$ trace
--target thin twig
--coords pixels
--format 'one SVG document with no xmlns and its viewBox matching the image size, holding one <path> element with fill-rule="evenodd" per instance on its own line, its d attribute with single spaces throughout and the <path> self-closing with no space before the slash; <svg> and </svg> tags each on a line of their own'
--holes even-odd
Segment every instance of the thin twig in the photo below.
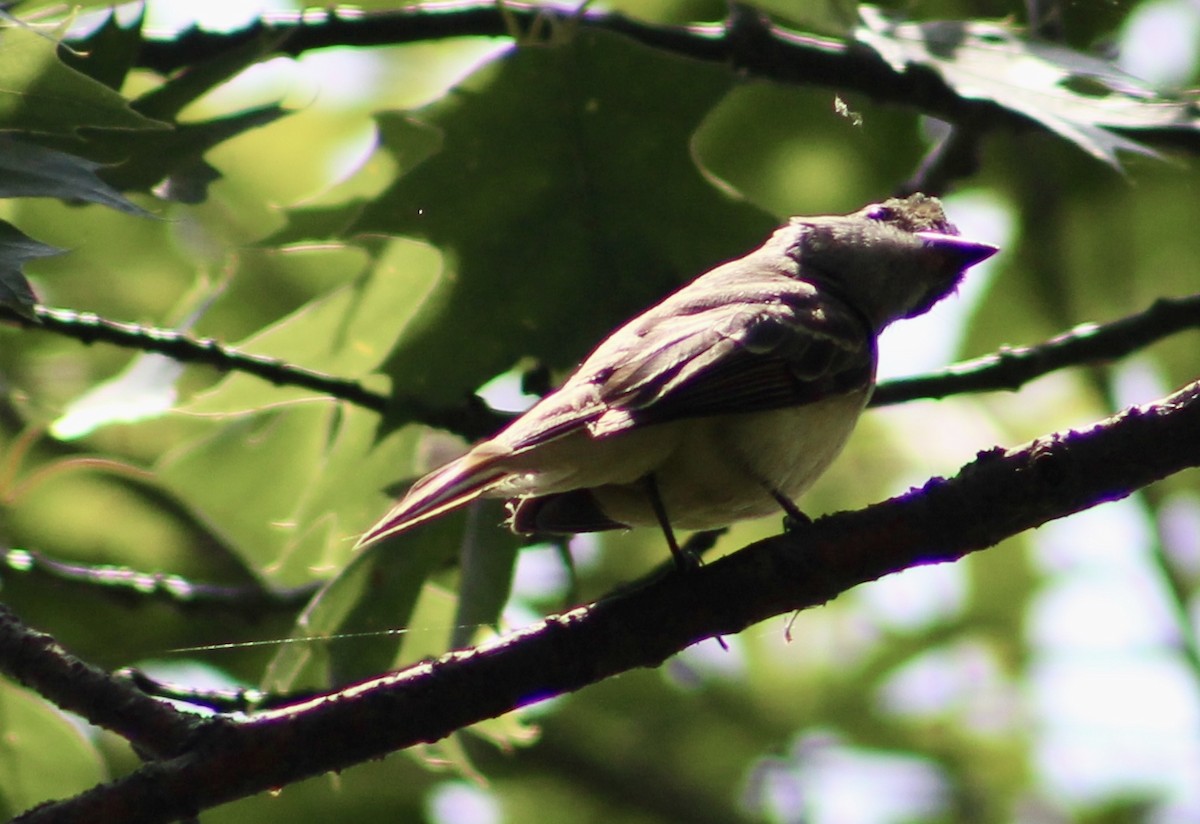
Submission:
<svg viewBox="0 0 1200 824">
<path fill-rule="evenodd" d="M 388 399 L 385 395 L 368 390 L 356 381 L 339 378 L 301 367 L 278 358 L 242 353 L 211 338 L 198 338 L 174 330 L 108 320 L 93 313 L 37 306 L 33 310 L 36 320 L 27 318 L 6 307 L 0 307 L 0 319 L 31 328 L 43 328 L 88 344 L 99 341 L 142 351 L 164 354 L 182 363 L 199 363 L 224 371 L 236 371 L 254 375 L 274 384 L 303 387 L 344 400 L 377 412 L 386 411 Z"/>
<path fill-rule="evenodd" d="M 203 689 L 174 683 L 155 678 L 134 667 L 126 667 L 114 673 L 114 677 L 126 679 L 148 696 L 180 702 L 226 714 L 237 715 L 274 708 L 287 703 L 294 703 L 314 697 L 315 692 L 281 694 L 267 693 L 254 689 L 233 689 L 225 690 Z"/>
<path fill-rule="evenodd" d="M 945 131 L 922 159 L 912 177 L 900 186 L 893 194 L 898 197 L 905 197 L 918 192 L 940 196 L 949 191 L 954 181 L 972 177 L 978 173 L 980 165 L 980 146 L 983 133 L 972 124 L 949 125 L 941 124 Z"/>
<path fill-rule="evenodd" d="M 957 394 L 1019 389 L 1023 385 L 1058 369 L 1117 360 L 1181 331 L 1200 328 L 1200 294 L 1177 298 L 1161 298 L 1144 311 L 1104 324 L 1088 323 L 1036 345 L 1002 348 L 999 352 L 951 366 L 939 372 L 881 382 L 876 389 L 870 406 L 892 405 L 919 399 L 938 399 Z M 277 359 L 239 353 L 211 339 L 197 339 L 172 331 L 106 320 L 92 314 L 37 307 L 41 325 L 0 306 L 0 318 L 31 328 L 43 328 L 88 343 L 98 340 L 139 350 L 160 352 L 185 362 L 206 363 L 226 370 L 248 372 L 278 385 L 297 385 L 323 392 L 335 397 L 382 413 L 390 405 L 395 419 L 417 421 L 458 433 L 471 440 L 493 433 L 510 419 L 473 396 L 460 407 L 433 408 L 414 398 L 389 399 L 352 381 L 329 376 Z"/>
<path fill-rule="evenodd" d="M 957 394 L 1016 389 L 1037 378 L 1062 368 L 1118 360 L 1183 330 L 1200 328 L 1200 294 L 1179 298 L 1160 298 L 1146 310 L 1106 324 L 1085 324 L 1040 344 L 1024 347 L 1004 348 L 994 354 L 957 364 L 935 373 L 886 381 L 878 386 L 871 402 L 872 406 L 892 405 L 919 399 L 937 399 Z"/>
<path fill-rule="evenodd" d="M 452 407 L 433 407 L 414 397 L 388 396 L 368 389 L 359 382 L 322 373 L 277 358 L 240 352 L 211 338 L 197 338 L 174 330 L 109 320 L 92 313 L 36 306 L 32 320 L 8 307 L 0 306 L 0 319 L 26 328 L 49 331 L 89 344 L 102 342 L 136 350 L 163 354 L 183 363 L 196 363 L 227 371 L 251 374 L 278 386 L 296 386 L 313 390 L 381 414 L 389 414 L 396 421 L 414 421 L 451 431 L 473 440 L 493 432 L 510 419 L 491 409 L 481 400 L 473 396 L 460 405 Z"/>
<path fill-rule="evenodd" d="M 143 572 L 120 566 L 75 564 L 57 560 L 35 551 L 20 549 L 9 549 L 0 553 L 0 562 L 9 572 L 42 577 L 73 584 L 88 586 L 122 601 L 151 602 L 165 602 L 184 609 L 204 608 L 255 617 L 274 611 L 293 612 L 304 606 L 319 589 L 319 584 L 282 589 L 274 589 L 259 585 L 231 586 L 192 582 L 179 575 Z"/>
</svg>

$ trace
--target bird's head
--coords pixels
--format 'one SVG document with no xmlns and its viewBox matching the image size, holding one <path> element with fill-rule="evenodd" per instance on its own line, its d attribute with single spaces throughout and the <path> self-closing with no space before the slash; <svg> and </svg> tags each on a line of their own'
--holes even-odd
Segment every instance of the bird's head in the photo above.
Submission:
<svg viewBox="0 0 1200 824">
<path fill-rule="evenodd" d="M 939 199 L 916 193 L 908 198 L 893 198 L 844 216 L 795 217 L 772 238 L 786 245 L 786 254 L 798 264 L 800 277 L 819 282 L 863 312 L 877 331 L 896 320 L 920 315 L 956 288 L 966 269 L 996 253 L 995 245 L 963 239 L 954 225 L 948 221 Z"/>
</svg>

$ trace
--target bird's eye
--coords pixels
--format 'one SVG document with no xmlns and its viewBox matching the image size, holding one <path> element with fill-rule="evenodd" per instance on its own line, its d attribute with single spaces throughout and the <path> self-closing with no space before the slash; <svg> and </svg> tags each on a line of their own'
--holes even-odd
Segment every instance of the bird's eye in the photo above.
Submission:
<svg viewBox="0 0 1200 824">
<path fill-rule="evenodd" d="M 892 221 L 895 217 L 895 211 L 892 207 L 882 204 L 876 204 L 867 211 L 866 216 L 869 219 L 884 221 Z"/>
</svg>

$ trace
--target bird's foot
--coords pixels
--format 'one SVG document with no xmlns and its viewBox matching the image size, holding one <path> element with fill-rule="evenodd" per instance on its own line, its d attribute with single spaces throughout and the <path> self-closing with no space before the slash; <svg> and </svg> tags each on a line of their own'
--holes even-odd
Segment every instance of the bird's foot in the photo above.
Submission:
<svg viewBox="0 0 1200 824">
<path fill-rule="evenodd" d="M 812 524 L 812 519 L 799 509 L 794 502 L 776 490 L 771 489 L 771 493 L 785 513 L 783 521 L 784 532 L 792 532 Z"/>
</svg>

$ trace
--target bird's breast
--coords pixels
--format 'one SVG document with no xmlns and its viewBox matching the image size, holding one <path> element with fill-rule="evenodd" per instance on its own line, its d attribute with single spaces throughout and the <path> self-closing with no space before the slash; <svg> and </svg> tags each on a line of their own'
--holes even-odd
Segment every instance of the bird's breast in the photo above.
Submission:
<svg viewBox="0 0 1200 824">
<path fill-rule="evenodd" d="M 866 391 L 839 396 L 803 406 L 760 412 L 717 416 L 672 422 L 666 426 L 675 428 L 670 439 L 674 447 L 658 464 L 653 472 L 668 516 L 674 526 L 684 529 L 711 529 L 739 520 L 772 514 L 781 511 L 772 489 L 793 500 L 805 492 L 841 451 L 865 404 Z M 651 525 L 657 523 L 642 484 L 604 486 L 594 490 L 599 504 L 613 520 L 632 525 Z"/>
</svg>

